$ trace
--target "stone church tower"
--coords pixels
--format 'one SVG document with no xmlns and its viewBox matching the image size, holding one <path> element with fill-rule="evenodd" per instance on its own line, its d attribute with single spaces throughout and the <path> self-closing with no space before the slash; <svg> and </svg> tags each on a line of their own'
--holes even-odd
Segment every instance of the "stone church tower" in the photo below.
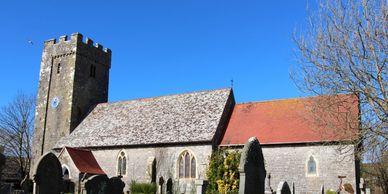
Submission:
<svg viewBox="0 0 388 194">
<path fill-rule="evenodd" d="M 103 49 L 101 45 L 97 43 L 94 45 L 92 40 L 87 38 L 84 44 L 82 34 L 78 33 L 73 33 L 69 39 L 65 36 L 61 36 L 57 43 L 55 38 L 44 42 L 44 46 L 40 69 L 40 75 L 38 93 L 36 107 L 32 157 L 32 170 L 37 159 L 46 152 L 50 151 L 60 138 L 70 134 L 88 113 L 93 109 L 96 104 L 106 102 L 108 98 L 108 91 L 109 73 L 111 62 L 111 49 Z"/>
</svg>

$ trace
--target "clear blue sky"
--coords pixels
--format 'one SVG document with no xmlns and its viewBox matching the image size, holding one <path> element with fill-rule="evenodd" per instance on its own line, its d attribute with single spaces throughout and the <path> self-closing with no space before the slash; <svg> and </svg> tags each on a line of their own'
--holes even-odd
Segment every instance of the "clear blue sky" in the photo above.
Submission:
<svg viewBox="0 0 388 194">
<path fill-rule="evenodd" d="M 41 1 L 2 1 L 0 8 L 0 37 L 1 41 L 0 54 L 1 79 L 0 86 L 0 106 L 6 105 L 19 91 L 36 94 L 43 41 L 63 35 L 79 32 L 113 51 L 109 90 L 109 101 L 114 101 L 228 87 L 232 78 L 234 82 L 234 89 L 237 102 L 259 101 L 303 96 L 294 85 L 289 76 L 290 66 L 295 63 L 291 38 L 294 29 L 305 22 L 307 0 L 291 1 L 278 0 L 274 1 L 200 0 L 150 0 L 92 1 L 80 0 L 58 1 L 53 0 Z M 27 40 L 32 40 L 34 44 L 29 44 Z"/>
</svg>

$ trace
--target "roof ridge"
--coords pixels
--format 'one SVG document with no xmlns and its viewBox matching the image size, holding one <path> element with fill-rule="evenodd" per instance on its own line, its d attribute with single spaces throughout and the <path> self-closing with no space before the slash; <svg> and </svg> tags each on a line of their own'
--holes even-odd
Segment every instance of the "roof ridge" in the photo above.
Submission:
<svg viewBox="0 0 388 194">
<path fill-rule="evenodd" d="M 277 99 L 271 100 L 255 101 L 245 102 L 237 103 L 237 105 L 252 104 L 260 103 L 275 102 L 280 101 L 295 100 L 304 99 L 308 97 L 304 97 L 298 98 L 299 97 L 295 97 L 293 98 Z"/>
<path fill-rule="evenodd" d="M 351 93 L 347 93 L 345 94 L 335 94 L 331 95 L 313 96 L 294 97 L 287 98 L 281 99 L 273 99 L 269 100 L 255 101 L 245 102 L 237 103 L 237 105 L 251 104 L 260 103 L 275 102 L 279 101 L 296 100 L 303 100 L 311 98 L 323 97 L 334 96 L 339 96 L 354 95 Z"/>
<path fill-rule="evenodd" d="M 175 94 L 171 94 L 156 96 L 150 97 L 138 98 L 127 100 L 121 100 L 113 102 L 110 102 L 100 103 L 97 105 L 105 105 L 105 104 L 109 105 L 119 103 L 121 103 L 135 101 L 149 100 L 161 98 L 165 97 L 178 96 L 186 95 L 191 94 L 200 93 L 211 92 L 223 90 L 232 90 L 232 88 L 228 87 L 224 88 L 220 88 L 208 90 L 204 90 L 189 92 L 179 93 Z"/>
</svg>

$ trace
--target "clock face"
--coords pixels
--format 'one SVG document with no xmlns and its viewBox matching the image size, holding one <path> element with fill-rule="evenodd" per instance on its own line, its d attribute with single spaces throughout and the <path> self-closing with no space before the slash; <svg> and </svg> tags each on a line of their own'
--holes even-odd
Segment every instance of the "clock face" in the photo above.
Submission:
<svg viewBox="0 0 388 194">
<path fill-rule="evenodd" d="M 60 102 L 59 98 L 58 97 L 54 97 L 51 102 L 51 107 L 53 108 L 57 108 Z"/>
</svg>

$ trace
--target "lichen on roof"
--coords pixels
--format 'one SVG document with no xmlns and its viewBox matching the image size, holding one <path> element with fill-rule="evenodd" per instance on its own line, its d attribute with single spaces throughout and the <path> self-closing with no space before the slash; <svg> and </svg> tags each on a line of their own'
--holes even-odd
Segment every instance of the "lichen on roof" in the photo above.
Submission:
<svg viewBox="0 0 388 194">
<path fill-rule="evenodd" d="M 60 148 L 65 146 L 76 147 L 93 147 L 116 146 L 157 144 L 178 143 L 203 142 L 212 141 L 229 97 L 232 94 L 231 89 L 219 89 L 217 90 L 205 91 L 149 98 L 111 103 L 103 103 L 96 106 L 92 111 L 76 128 L 71 134 L 60 139 L 54 148 Z"/>
</svg>

